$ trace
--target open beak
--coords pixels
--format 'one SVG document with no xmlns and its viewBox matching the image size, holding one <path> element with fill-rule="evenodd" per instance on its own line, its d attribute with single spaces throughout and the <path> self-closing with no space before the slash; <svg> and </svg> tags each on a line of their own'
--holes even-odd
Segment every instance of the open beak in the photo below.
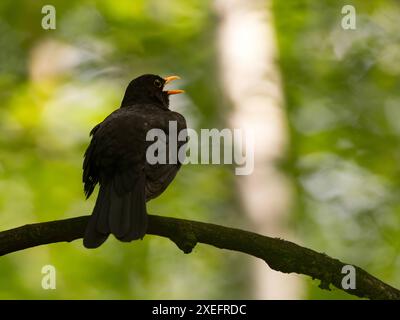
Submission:
<svg viewBox="0 0 400 320">
<path fill-rule="evenodd" d="M 165 85 L 174 80 L 177 80 L 181 78 L 178 76 L 169 76 L 164 78 L 165 82 Z M 166 90 L 165 93 L 166 91 L 168 95 L 171 95 L 183 93 L 186 91 L 182 90 Z"/>
</svg>

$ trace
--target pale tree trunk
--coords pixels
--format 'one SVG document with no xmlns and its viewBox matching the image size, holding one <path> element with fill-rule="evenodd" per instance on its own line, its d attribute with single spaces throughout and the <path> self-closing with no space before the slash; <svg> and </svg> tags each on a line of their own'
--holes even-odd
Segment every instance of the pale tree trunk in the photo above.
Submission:
<svg viewBox="0 0 400 320">
<path fill-rule="evenodd" d="M 276 167 L 276 162 L 284 156 L 288 143 L 288 133 L 285 120 L 282 89 L 279 71 L 276 65 L 277 48 L 270 0 L 215 0 L 215 7 L 220 20 L 218 28 L 218 47 L 221 79 L 226 96 L 233 107 L 228 121 L 231 127 L 236 128 L 252 129 L 255 135 L 255 145 L 254 172 L 247 176 L 237 176 L 239 194 L 245 210 L 259 233 L 288 239 L 292 238 L 287 227 L 288 216 L 291 196 L 291 189 L 287 179 Z M 253 299 L 301 299 L 302 287 L 298 276 L 279 273 L 265 267 L 265 262 L 254 260 L 252 268 L 253 284 Z"/>
</svg>

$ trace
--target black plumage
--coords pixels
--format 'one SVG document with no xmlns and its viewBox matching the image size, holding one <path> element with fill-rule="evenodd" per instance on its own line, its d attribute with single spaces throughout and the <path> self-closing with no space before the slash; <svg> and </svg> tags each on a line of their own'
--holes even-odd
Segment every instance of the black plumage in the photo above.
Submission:
<svg viewBox="0 0 400 320">
<path fill-rule="evenodd" d="M 160 195 L 172 181 L 180 168 L 181 163 L 149 164 L 146 159 L 146 150 L 153 141 L 146 141 L 146 135 L 149 130 L 155 128 L 163 130 L 167 136 L 167 143 L 169 132 L 169 121 L 176 121 L 178 132 L 186 128 L 186 121 L 182 115 L 169 109 L 169 95 L 184 92 L 180 90 L 163 90 L 165 84 L 179 77 L 170 77 L 164 78 L 154 75 L 143 75 L 131 81 L 127 88 L 120 108 L 113 112 L 102 122 L 94 127 L 91 132 L 92 139 L 86 151 L 83 166 L 83 175 L 84 189 L 87 199 L 92 193 L 96 185 L 100 186 L 98 197 L 84 235 L 84 246 L 88 248 L 95 248 L 101 245 L 111 233 L 120 241 L 130 241 L 142 238 L 146 234 L 148 220 L 146 208 L 147 201 Z M 177 151 L 185 142 L 177 141 Z M 169 159 L 167 150 L 167 160 Z"/>
</svg>

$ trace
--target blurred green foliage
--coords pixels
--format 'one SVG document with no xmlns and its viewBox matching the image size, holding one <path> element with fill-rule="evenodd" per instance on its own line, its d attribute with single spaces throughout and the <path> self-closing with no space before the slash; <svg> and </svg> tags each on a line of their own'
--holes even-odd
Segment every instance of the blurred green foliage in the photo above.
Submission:
<svg viewBox="0 0 400 320">
<path fill-rule="evenodd" d="M 208 1 L 104 1 L 52 1 L 57 13 L 57 30 L 42 30 L 41 25 L 41 9 L 48 1 L 1 1 L 0 6 L 0 94 L 2 105 L 0 112 L 0 220 L 1 230 L 29 223 L 90 214 L 95 198 L 85 201 L 82 191 L 81 176 L 82 155 L 89 141 L 88 134 L 91 128 L 118 107 L 126 86 L 131 79 L 143 73 L 154 73 L 162 75 L 179 74 L 184 80 L 180 83 L 188 93 L 181 99 L 173 98 L 172 105 L 185 114 L 191 127 L 195 128 L 216 126 L 220 119 L 214 47 L 209 45 L 214 36 L 215 19 Z M 136 243 L 122 244 L 110 237 L 101 250 L 89 251 L 82 247 L 81 241 L 40 247 L 2 257 L 0 265 L 0 298 L 12 299 L 49 298 L 91 299 L 122 298 L 242 298 L 246 296 L 246 261 L 232 253 L 221 253 L 209 247 L 199 245 L 191 255 L 185 255 L 168 240 L 149 237 Z M 149 212 L 157 214 L 241 225 L 232 190 L 233 178 L 230 167 L 187 165 L 179 174 L 174 182 L 160 198 L 149 203 Z M 41 288 L 41 267 L 47 264 L 55 265 L 57 272 L 57 289 L 46 291 Z M 243 267 L 237 268 L 233 277 L 226 277 L 226 272 L 239 263 Z"/>
<path fill-rule="evenodd" d="M 297 1 L 274 1 L 274 11 L 280 51 L 279 61 L 284 79 L 288 119 L 291 126 L 291 149 L 286 171 L 291 172 L 297 187 L 297 208 L 293 226 L 305 245 L 363 267 L 383 280 L 399 288 L 400 282 L 400 165 L 400 133 L 399 129 L 400 91 L 399 67 L 400 53 L 400 28 L 398 21 L 400 6 L 398 1 L 322 1 L 301 0 Z M 345 5 L 354 5 L 357 15 L 356 30 L 346 30 L 341 27 L 341 8 Z M 319 290 L 314 284 L 311 288 L 310 298 L 349 298 L 347 294 L 338 291 L 330 292 Z"/>
<path fill-rule="evenodd" d="M 48 1 L 4 0 L 0 3 L 0 228 L 4 230 L 28 223 L 66 218 L 91 213 L 95 196 L 85 202 L 81 182 L 81 164 L 90 129 L 119 105 L 126 85 L 132 78 L 143 73 L 178 74 L 182 77 L 181 85 L 188 93 L 183 97 L 173 98 L 172 105 L 187 117 L 190 128 L 223 127 L 225 116 L 218 80 L 215 38 L 218 23 L 211 0 L 134 1 L 120 0 L 51 1 L 57 11 L 57 30 L 41 29 L 41 9 Z M 298 0 L 273 2 L 280 55 L 278 61 L 282 71 L 291 135 L 290 154 L 282 169 L 292 176 L 297 189 L 292 225 L 304 245 L 361 266 L 383 280 L 399 287 L 400 216 L 399 121 L 400 26 L 397 22 L 400 7 L 397 1 L 331 1 Z M 97 251 L 84 250 L 80 241 L 42 246 L 0 258 L 0 299 L 94 299 L 249 298 L 249 257 L 200 245 L 189 255 L 184 255 L 167 239 L 147 237 L 142 241 L 124 245 L 111 238 Z M 245 228 L 247 223 L 241 216 L 231 168 L 226 166 L 205 166 L 187 165 L 179 173 L 175 181 L 161 197 L 149 203 L 149 213 L 202 220 Z M 343 4 L 354 4 L 357 10 L 357 30 L 343 30 L 340 25 Z M 57 269 L 57 290 L 42 290 L 41 267 L 52 263 Z M 329 292 L 320 290 L 312 280 L 307 280 L 307 298 L 347 298 L 351 296 L 336 290 Z"/>
</svg>

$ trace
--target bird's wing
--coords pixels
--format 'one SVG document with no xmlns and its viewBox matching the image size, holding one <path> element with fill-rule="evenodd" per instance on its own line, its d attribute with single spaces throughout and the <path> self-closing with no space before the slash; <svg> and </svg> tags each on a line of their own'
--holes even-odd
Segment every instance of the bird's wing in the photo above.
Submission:
<svg viewBox="0 0 400 320">
<path fill-rule="evenodd" d="M 84 191 L 87 198 L 89 198 L 98 182 L 99 178 L 99 174 L 98 169 L 95 165 L 94 161 L 93 161 L 96 144 L 94 137 L 93 137 L 84 155 L 83 170 L 83 178 L 82 178 L 84 185 Z M 90 136 L 94 136 L 97 131 L 100 127 L 102 123 L 98 123 L 90 132 Z"/>
<path fill-rule="evenodd" d="M 134 187 L 135 182 L 144 169 L 145 151 L 145 136 L 146 126 L 143 125 L 144 121 L 143 116 L 136 109 L 118 109 L 111 114 L 101 123 L 96 126 L 92 131 L 93 136 L 90 144 L 85 153 L 85 157 L 83 165 L 83 178 L 85 194 L 88 198 L 93 191 L 97 183 L 105 183 L 112 179 L 118 182 L 115 186 L 117 192 L 121 194 L 131 191 Z M 118 179 L 113 178 L 118 177 Z"/>
</svg>

